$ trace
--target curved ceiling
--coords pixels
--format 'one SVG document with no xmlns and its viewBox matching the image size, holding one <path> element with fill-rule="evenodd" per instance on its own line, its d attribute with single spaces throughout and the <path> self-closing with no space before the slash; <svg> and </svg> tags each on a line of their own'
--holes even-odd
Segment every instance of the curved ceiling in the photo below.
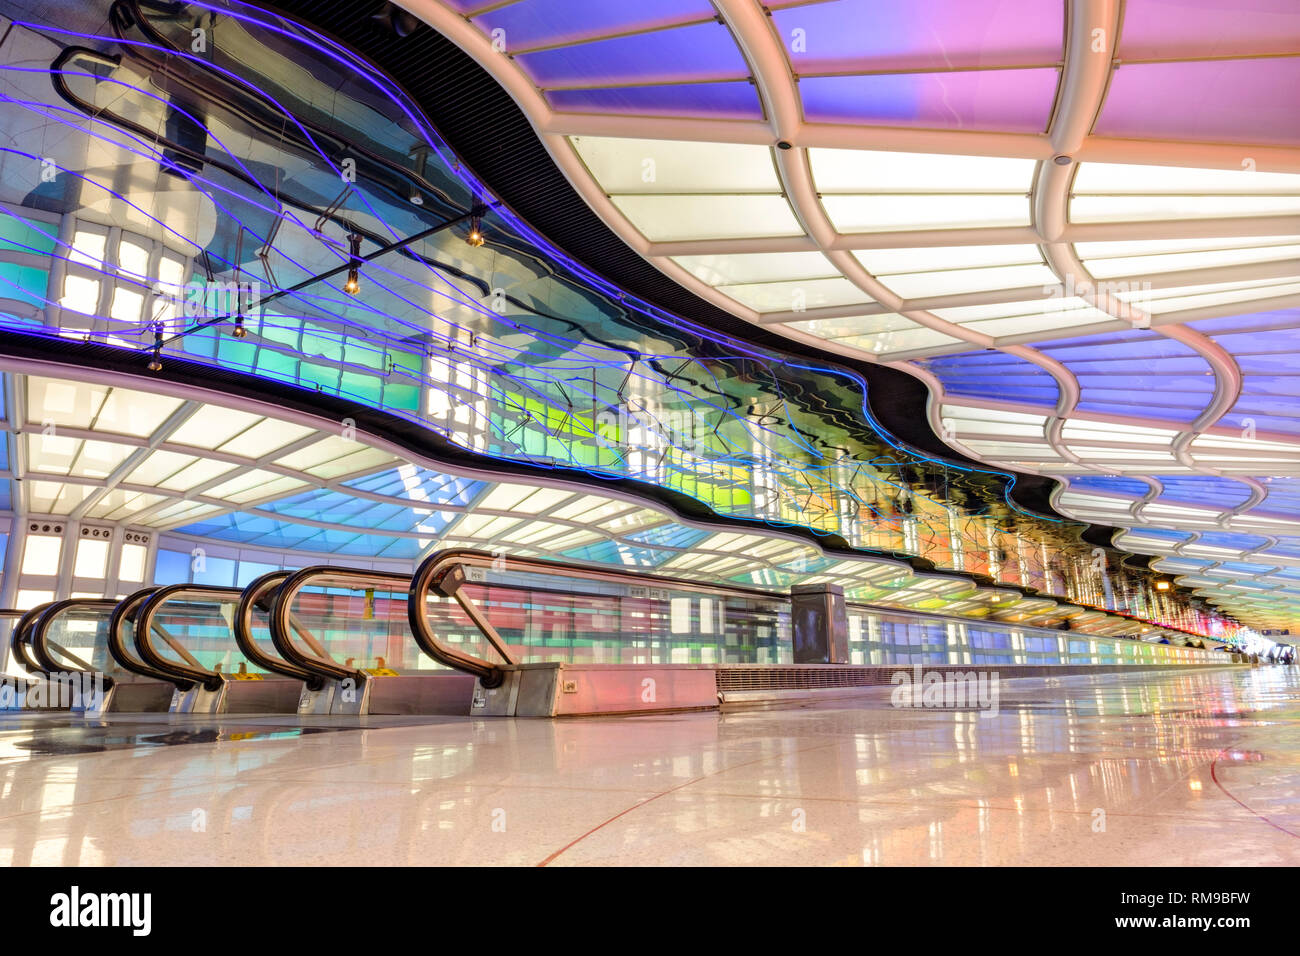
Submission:
<svg viewBox="0 0 1300 956">
<path fill-rule="evenodd" d="M 294 392 L 293 408 L 317 395 L 322 410 L 352 406 L 398 419 L 432 445 L 437 435 L 468 458 L 596 487 L 639 484 L 693 500 L 735 529 L 795 527 L 894 566 L 948 569 L 935 586 L 965 601 L 977 581 L 1015 592 L 1042 613 L 1060 615 L 1038 591 L 1217 632 L 1224 622 L 1153 591 L 1154 582 L 1077 540 L 1078 526 L 1025 515 L 1009 498 L 1007 475 L 951 466 L 898 444 L 874 426 L 861 379 L 844 368 L 765 349 L 638 300 L 543 240 L 466 170 L 387 75 L 314 30 L 239 2 L 184 5 L 118 0 L 109 6 L 66 4 L 66 17 L 14 22 L 6 32 L 0 113 L 14 136 L 0 151 L 0 324 L 25 355 L 83 364 L 89 354 L 109 368 L 210 383 L 224 379 Z M 194 460 L 159 475 L 156 489 L 135 474 L 134 451 L 105 474 L 74 476 L 28 502 L 49 475 L 38 468 L 14 510 L 153 527 L 160 521 L 201 536 L 254 544 L 296 539 L 275 522 L 294 518 L 327 534 L 296 537 L 300 548 L 400 554 L 427 535 L 413 525 L 393 544 L 356 530 L 384 517 L 334 498 L 361 488 L 291 486 L 303 501 L 254 503 L 262 481 L 305 480 L 297 467 L 274 456 L 234 476 L 251 485 L 227 488 L 223 471 L 162 493 Z M 161 497 L 104 514 L 76 494 L 106 475 L 129 491 Z M 10 428 L 14 478 L 22 477 L 29 436 Z M 763 173 L 736 161 L 729 174 L 756 185 Z M 1061 382 L 1060 363 L 1041 358 L 1035 368 Z M 309 519 L 312 512 L 350 515 L 356 522 Z M 619 561 L 638 564 L 637 551 L 614 549 Z M 172 444 L 169 430 L 149 439 Z"/>
<path fill-rule="evenodd" d="M 407 0 L 402 4 L 464 49 L 514 97 L 558 167 L 608 226 L 668 277 L 732 315 L 797 340 L 916 375 L 931 388 L 930 422 L 951 447 L 986 463 L 1060 479 L 1053 503 L 1073 517 L 1128 529 L 1115 543 L 1151 555 L 1210 600 L 1266 628 L 1300 626 L 1293 511 L 1298 387 L 1286 362 L 1300 318 L 1300 124 L 1290 93 L 1300 80 L 1300 8 L 1284 0 L 1213 6 L 1189 0 L 923 0 L 905 5 L 860 1 L 670 0 L 630 5 L 535 1 Z"/>
</svg>

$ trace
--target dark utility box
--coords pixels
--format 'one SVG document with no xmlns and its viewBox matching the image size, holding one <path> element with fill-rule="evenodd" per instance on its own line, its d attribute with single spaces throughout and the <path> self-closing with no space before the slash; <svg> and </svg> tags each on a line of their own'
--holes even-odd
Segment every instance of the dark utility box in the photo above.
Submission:
<svg viewBox="0 0 1300 956">
<path fill-rule="evenodd" d="M 842 586 L 828 584 L 795 585 L 791 590 L 793 649 L 794 663 L 849 663 L 847 610 Z"/>
</svg>

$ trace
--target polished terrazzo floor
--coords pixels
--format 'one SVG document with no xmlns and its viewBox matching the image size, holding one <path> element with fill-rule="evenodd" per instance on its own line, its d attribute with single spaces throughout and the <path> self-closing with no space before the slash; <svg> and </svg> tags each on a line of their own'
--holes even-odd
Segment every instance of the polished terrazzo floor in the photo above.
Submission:
<svg viewBox="0 0 1300 956">
<path fill-rule="evenodd" d="M 120 718 L 96 725 L 62 715 L 0 715 L 0 864 L 227 864 L 860 865 L 864 864 L 1269 865 L 1300 863 L 1300 668 L 1265 668 L 1003 682 L 999 714 L 893 707 L 885 696 L 782 709 L 562 721 L 375 718 L 364 729 L 319 717 L 303 728 L 295 718 Z"/>
</svg>

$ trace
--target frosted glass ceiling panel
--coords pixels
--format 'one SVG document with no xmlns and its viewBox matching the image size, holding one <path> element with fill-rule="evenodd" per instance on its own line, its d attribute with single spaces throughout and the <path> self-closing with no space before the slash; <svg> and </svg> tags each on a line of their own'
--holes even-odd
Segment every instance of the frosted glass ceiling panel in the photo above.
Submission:
<svg viewBox="0 0 1300 956">
<path fill-rule="evenodd" d="M 1278 173 L 1244 169 L 1210 169 L 1173 166 L 1150 166 L 1088 162 L 1080 164 L 1072 188 L 1074 194 L 1128 194 L 1132 195 L 1165 194 L 1193 195 L 1200 194 L 1221 194 L 1280 193 L 1300 195 L 1300 174 Z"/>
<path fill-rule="evenodd" d="M 803 231 L 785 198 L 781 196 L 647 196 L 625 195 L 613 197 L 613 202 L 649 240 L 656 241 L 802 235 Z"/>
<path fill-rule="evenodd" d="M 880 279 L 887 287 L 905 299 L 914 299 L 934 296 L 1036 286 L 1055 287 L 1059 282 L 1052 270 L 1042 264 L 983 268 L 954 269 L 942 271 L 884 276 Z"/>
<path fill-rule="evenodd" d="M 306 487 L 307 483 L 303 480 L 291 478 L 259 469 L 252 469 L 246 473 L 214 487 L 206 492 L 207 496 L 239 502 L 268 497 L 302 487 Z"/>
<path fill-rule="evenodd" d="M 1226 237 L 1179 239 L 1137 240 L 1075 243 L 1074 247 L 1080 259 L 1104 259 L 1122 257 L 1152 256 L 1169 253 L 1194 252 L 1300 244 L 1300 236 L 1255 236 L 1230 238 Z"/>
<path fill-rule="evenodd" d="M 276 450 L 310 435 L 315 429 L 267 418 L 220 446 L 220 451 L 249 458 L 260 458 Z"/>
<path fill-rule="evenodd" d="M 366 449 L 366 446 L 339 436 L 331 436 L 277 459 L 276 464 L 295 470 L 305 471 L 325 463 Z"/>
<path fill-rule="evenodd" d="M 307 469 L 308 473 L 315 477 L 330 480 L 353 474 L 360 471 L 371 469 L 393 461 L 393 455 L 378 449 L 365 448 L 356 452 Z"/>
<path fill-rule="evenodd" d="M 1085 260 L 1085 265 L 1091 274 L 1099 278 L 1160 273 L 1174 271 L 1197 270 L 1239 264 L 1293 260 L 1300 273 L 1300 245 L 1294 246 L 1278 246 L 1240 250 L 1223 250 L 1215 252 L 1171 254 L 1162 256 L 1128 257 L 1103 260 Z"/>
<path fill-rule="evenodd" d="M 875 276 L 977 267 L 1043 263 L 1042 256 L 1037 246 L 1025 244 L 1012 245 L 984 245 L 860 250 L 852 254 Z"/>
<path fill-rule="evenodd" d="M 798 252 L 694 256 L 678 256 L 673 260 L 709 286 L 742 284 L 752 282 L 834 277 L 839 274 L 836 268 L 821 252 Z"/>
<path fill-rule="evenodd" d="M 1135 220 L 1213 218 L 1251 216 L 1293 215 L 1300 212 L 1300 195 L 1263 196 L 1249 195 L 1227 196 L 1185 196 L 1179 195 L 1157 196 L 1088 196 L 1075 196 L 1070 202 L 1070 219 L 1074 222 L 1106 222 Z"/>
<path fill-rule="evenodd" d="M 960 340 L 929 328 L 918 327 L 911 330 L 889 331 L 867 336 L 846 336 L 834 340 L 877 354 L 886 355 L 964 343 Z"/>
<path fill-rule="evenodd" d="M 1067 310 L 993 319 L 986 319 L 959 323 L 974 331 L 998 338 L 1005 337 L 1031 335 L 1098 324 L 1105 322 L 1122 322 L 1096 309 Z"/>
<path fill-rule="evenodd" d="M 790 328 L 831 339 L 859 335 L 873 335 L 879 333 L 922 328 L 916 323 L 896 313 L 883 313 L 876 315 L 794 321 L 786 323 Z"/>
<path fill-rule="evenodd" d="M 1018 195 L 825 195 L 821 201 L 835 228 L 842 233 L 950 227 L 1009 226 L 1028 225 L 1030 221 L 1028 196 Z"/>
<path fill-rule="evenodd" d="M 519 55 L 514 59 L 540 88 L 567 86 L 610 86 L 654 82 L 730 79 L 743 79 L 749 75 L 748 68 L 728 29 L 719 22 L 699 24 L 597 41 Z"/>
<path fill-rule="evenodd" d="M 1063 314 L 1077 316 L 1080 321 L 1109 321 L 1112 317 L 1077 297 L 1049 297 L 1036 300 L 1017 302 L 955 307 L 932 310 L 934 314 L 946 320 L 960 324 L 987 319 L 1009 317 L 1030 317 Z"/>
<path fill-rule="evenodd" d="M 943 192 L 956 193 L 982 191 L 1029 193 L 1036 162 L 1026 159 L 935 154 L 811 148 L 808 154 L 815 183 L 820 192 Z"/>
<path fill-rule="evenodd" d="M 186 467 L 197 460 L 195 456 L 162 450 L 157 450 L 150 455 L 127 476 L 126 483 L 146 487 L 160 486 L 162 480 Z"/>
<path fill-rule="evenodd" d="M 158 483 L 158 487 L 165 490 L 186 491 L 235 469 L 236 465 L 225 462 L 206 459 L 200 459 Z"/>
<path fill-rule="evenodd" d="M 1083 258 L 1084 265 L 1092 275 L 1099 278 L 1210 268 L 1238 264 L 1277 261 L 1292 259 L 1300 260 L 1300 245 L 1273 244 L 1245 247 L 1179 252 L 1160 250 L 1147 255 L 1121 255 L 1104 258 Z"/>
<path fill-rule="evenodd" d="M 1174 59 L 1215 56 L 1230 52 L 1271 53 L 1294 52 L 1300 45 L 1300 7 L 1291 0 L 1252 0 L 1248 3 L 1230 4 L 1206 3 L 1201 0 L 1126 0 L 1119 52 L 1121 59 Z"/>
<path fill-rule="evenodd" d="M 1179 433 L 1172 430 L 1155 429 L 1075 419 L 1066 423 L 1062 430 L 1062 438 L 1071 441 L 1108 441 L 1167 445 Z"/>
<path fill-rule="evenodd" d="M 1216 59 L 1205 61 L 1142 63 L 1126 63 L 1113 74 L 1095 130 L 1099 135 L 1155 139 L 1290 145 L 1300 142 L 1300 112 L 1288 92 L 1300 88 L 1300 58 L 1291 56 L 1256 59 Z"/>
<path fill-rule="evenodd" d="M 1124 300 L 1131 301 L 1145 311 L 1154 314 L 1264 299 L 1269 299 L 1300 294 L 1300 284 L 1292 279 L 1283 278 L 1275 280 L 1231 283 L 1174 289 L 1121 293 L 1117 296 Z"/>
<path fill-rule="evenodd" d="M 616 113 L 661 116 L 681 116 L 686 115 L 722 118 L 761 119 L 762 107 L 754 85 L 747 81 L 727 81 L 658 85 L 630 86 L 584 89 L 550 90 L 543 95 L 555 110 L 563 112 Z"/>
<path fill-rule="evenodd" d="M 614 4 L 599 0 L 530 0 L 509 5 L 474 3 L 476 7 L 495 6 L 500 7 L 473 18 L 474 24 L 488 34 L 497 29 L 504 31 L 507 52 L 514 52 L 540 46 L 560 45 L 581 38 L 647 29 L 673 22 L 714 19 L 716 12 L 708 0 L 657 0 L 652 4 Z"/>
<path fill-rule="evenodd" d="M 812 122 L 915 126 L 937 129 L 971 129 L 1029 133 L 1045 131 L 1055 96 L 1059 73 L 1055 67 L 1035 69 L 979 70 L 933 73 L 906 73 L 862 75 L 800 76 L 799 89 L 805 119 Z"/>
<path fill-rule="evenodd" d="M 609 193 L 734 193 L 757 192 L 780 193 L 781 187 L 769 148 L 765 146 L 579 136 L 571 136 L 570 140 L 598 183 Z"/>
<path fill-rule="evenodd" d="M 803 4 L 773 12 L 772 18 L 796 73 L 865 71 L 884 68 L 945 69 L 961 66 L 1055 63 L 1062 55 L 1064 13 L 1062 0 L 1006 0 L 996 3 L 979 3 L 968 0 L 912 0 L 906 3 L 882 3 L 877 0 L 841 0 L 835 3 Z M 796 49 L 795 36 L 803 39 Z"/>
<path fill-rule="evenodd" d="M 799 311 L 806 309 L 868 303 L 872 301 L 868 295 L 847 279 L 839 278 L 718 286 L 719 291 L 760 312 Z"/>
<path fill-rule="evenodd" d="M 254 425 L 262 418 L 258 415 L 209 405 L 202 408 L 177 429 L 169 438 L 168 442 L 204 449 L 213 449 Z"/>
<path fill-rule="evenodd" d="M 29 376 L 27 392 L 27 421 L 38 424 L 45 422 L 141 437 L 152 434 L 164 420 L 183 404 L 181 400 L 131 390 Z"/>
</svg>

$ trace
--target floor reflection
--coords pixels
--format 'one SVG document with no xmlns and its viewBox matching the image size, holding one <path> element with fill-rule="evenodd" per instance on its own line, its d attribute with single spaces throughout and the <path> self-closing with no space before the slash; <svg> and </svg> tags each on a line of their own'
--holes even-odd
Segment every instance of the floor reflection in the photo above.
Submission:
<svg viewBox="0 0 1300 956">
<path fill-rule="evenodd" d="M 1295 669 L 1262 669 L 1004 682 L 999 713 L 891 707 L 887 696 L 792 709 L 559 722 L 455 719 L 429 724 L 375 721 L 370 727 L 298 726 L 256 718 L 181 727 L 155 721 L 80 727 L 67 718 L 0 727 L 0 861 L 15 864 L 448 864 L 861 865 L 888 864 L 1294 864 L 1300 861 L 1296 791 L 1299 674 Z"/>
</svg>

